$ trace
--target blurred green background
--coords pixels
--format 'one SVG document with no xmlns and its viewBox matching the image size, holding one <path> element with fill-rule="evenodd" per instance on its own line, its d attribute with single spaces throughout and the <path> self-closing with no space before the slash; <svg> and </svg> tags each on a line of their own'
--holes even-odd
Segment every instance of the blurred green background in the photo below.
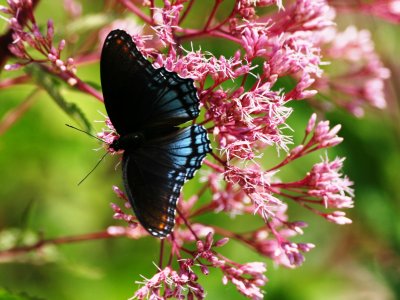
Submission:
<svg viewBox="0 0 400 300">
<path fill-rule="evenodd" d="M 355 182 L 356 196 L 354 209 L 347 211 L 354 223 L 348 226 L 340 226 L 328 223 L 304 210 L 291 205 L 289 212 L 292 219 L 305 220 L 310 226 L 299 240 L 316 244 L 317 248 L 306 255 L 306 261 L 302 267 L 292 270 L 276 267 L 270 262 L 233 241 L 221 249 L 224 255 L 239 262 L 267 261 L 269 282 L 264 289 L 266 299 L 347 299 L 400 299 L 400 122 L 399 113 L 400 71 L 397 56 L 400 51 L 400 31 L 398 26 L 364 16 L 360 17 L 345 15 L 337 20 L 339 29 L 351 24 L 370 29 L 380 55 L 392 72 L 392 77 L 388 84 L 388 109 L 384 111 L 370 110 L 359 120 L 340 110 L 330 112 L 326 117 L 333 124 L 342 124 L 340 135 L 344 137 L 344 142 L 329 153 L 329 157 L 346 156 L 345 173 Z M 32 107 L 13 126 L 0 136 L 0 250 L 7 249 L 10 245 L 37 240 L 39 232 L 46 238 L 76 235 L 103 230 L 111 224 L 123 224 L 113 220 L 109 202 L 118 202 L 110 187 L 121 184 L 120 169 L 115 170 L 116 159 L 108 157 L 92 175 L 78 188 L 77 183 L 91 169 L 103 152 L 91 150 L 101 147 L 96 141 L 68 128 L 63 124 L 73 122 L 43 90 L 34 98 Z M 44 248 L 41 252 L 21 256 L 11 261 L 0 261 L 0 299 L 17 299 L 17 294 L 24 294 L 41 299 L 128 299 L 139 286 L 134 282 L 143 280 L 139 274 L 149 277 L 155 272 L 152 262 L 158 261 L 159 241 L 151 237 L 138 240 L 123 238 L 91 241 Z M 39 3 L 36 16 L 39 24 L 45 24 L 48 18 L 53 18 L 58 38 L 70 30 L 84 33 L 112 20 L 114 16 L 102 13 L 103 1 L 82 1 L 84 17 L 70 27 L 66 26 L 68 18 L 63 11 L 62 2 L 44 0 Z M 208 294 L 208 299 L 243 299 L 231 284 L 221 285 L 221 272 L 212 269 L 210 274 L 200 279 Z M 104 106 L 92 97 L 70 90 L 62 84 L 62 95 L 70 102 L 78 104 L 89 120 L 103 120 Z M 35 88 L 27 84 L 0 90 L 0 120 L 4 119 L 8 112 L 20 104 Z M 295 140 L 299 141 L 312 110 L 306 102 L 293 103 L 295 110 L 289 122 L 293 129 L 300 128 L 295 135 Z M 323 152 L 298 162 L 282 176 L 293 179 L 301 178 Z M 98 63 L 78 67 L 78 77 L 100 85 Z M 230 221 L 239 232 L 243 225 L 243 218 L 231 219 L 225 216 L 207 216 L 207 221 L 217 224 Z M 233 53 L 233 49 L 208 39 L 204 47 L 217 53 Z M 1 72 L 0 80 L 20 73 Z M 197 177 L 185 189 L 196 190 Z M 197 9 L 208 9 L 205 0 Z M 2 20 L 0 32 L 5 32 L 6 24 Z M 103 124 L 93 123 L 97 131 Z M 66 52 L 75 50 L 72 45 Z M 5 290 L 15 294 L 13 298 Z"/>
</svg>

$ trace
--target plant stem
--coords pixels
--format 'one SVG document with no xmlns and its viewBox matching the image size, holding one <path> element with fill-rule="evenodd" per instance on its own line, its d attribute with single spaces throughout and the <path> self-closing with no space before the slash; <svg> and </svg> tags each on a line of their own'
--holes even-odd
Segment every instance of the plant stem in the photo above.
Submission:
<svg viewBox="0 0 400 300">
<path fill-rule="evenodd" d="M 93 240 L 111 238 L 117 236 L 111 235 L 106 231 L 98 232 L 79 235 L 62 237 L 44 240 L 40 240 L 33 244 L 28 246 L 24 246 L 16 247 L 6 250 L 0 252 L 0 262 L 6 262 L 11 261 L 14 257 L 25 254 L 29 252 L 39 250 L 45 246 L 50 245 L 55 245 L 66 244 L 85 241 L 89 241 Z"/>
<path fill-rule="evenodd" d="M 37 98 L 36 96 L 38 95 L 41 90 L 40 88 L 37 88 L 33 90 L 33 91 L 27 98 L 16 107 L 12 109 L 7 113 L 6 114 L 0 122 L 0 135 L 4 134 L 11 126 L 21 118 L 24 114 L 33 104 Z"/>
</svg>

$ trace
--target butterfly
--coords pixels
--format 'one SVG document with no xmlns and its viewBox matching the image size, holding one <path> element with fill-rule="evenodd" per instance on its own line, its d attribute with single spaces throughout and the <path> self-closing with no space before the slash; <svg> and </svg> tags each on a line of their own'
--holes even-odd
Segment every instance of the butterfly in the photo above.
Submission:
<svg viewBox="0 0 400 300">
<path fill-rule="evenodd" d="M 123 149 L 122 168 L 124 186 L 129 201 L 140 224 L 153 236 L 162 238 L 170 234 L 174 226 L 177 201 L 185 181 L 191 179 L 200 167 L 207 153 L 212 152 L 206 129 L 200 125 L 193 125 L 182 128 L 178 126 L 199 116 L 199 99 L 192 79 L 180 77 L 177 73 L 168 71 L 163 67 L 156 69 L 138 50 L 130 35 L 124 31 L 117 29 L 108 34 L 103 45 L 100 62 L 100 74 L 105 106 L 109 118 L 120 137 L 109 146 L 117 151 Z"/>
</svg>

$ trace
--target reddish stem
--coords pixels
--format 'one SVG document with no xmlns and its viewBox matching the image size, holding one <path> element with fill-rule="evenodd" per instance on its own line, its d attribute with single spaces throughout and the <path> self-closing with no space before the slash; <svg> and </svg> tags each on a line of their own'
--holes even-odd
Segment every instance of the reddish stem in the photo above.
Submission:
<svg viewBox="0 0 400 300">
<path fill-rule="evenodd" d="M 171 266 L 172 264 L 172 260 L 174 255 L 176 255 L 176 256 L 179 260 L 181 257 L 179 250 L 181 248 L 180 246 L 176 244 L 175 239 L 174 233 L 171 233 L 170 237 L 171 241 L 171 246 L 172 246 L 170 255 L 167 266 Z"/>
<path fill-rule="evenodd" d="M 216 160 L 222 165 L 225 167 L 227 163 L 227 162 L 223 160 L 213 152 L 211 153 L 215 160 Z M 223 170 L 223 168 L 221 172 L 225 171 Z"/>
<path fill-rule="evenodd" d="M 257 247 L 254 244 L 251 239 L 249 239 L 245 238 L 242 234 L 235 233 L 231 231 L 227 230 L 223 228 L 212 225 L 211 227 L 214 229 L 215 233 L 216 233 L 228 238 L 237 240 L 249 246 L 255 250 L 257 251 Z"/>
<path fill-rule="evenodd" d="M 135 14 L 140 18 L 146 23 L 150 25 L 154 25 L 154 23 L 152 19 L 144 13 L 134 4 L 131 1 L 127 0 L 119 0 L 119 2 L 123 5 L 129 10 Z"/>
<path fill-rule="evenodd" d="M 155 3 L 154 5 L 154 0 L 150 0 L 150 15 L 152 21 L 153 19 L 154 11 Z"/>
<path fill-rule="evenodd" d="M 186 218 L 181 212 L 178 208 L 176 209 L 179 215 L 185 224 L 187 228 L 188 228 L 195 238 L 197 240 L 199 240 L 198 236 L 196 234 L 193 230 L 190 224 Z"/>
<path fill-rule="evenodd" d="M 77 84 L 74 86 L 78 89 L 82 91 L 91 95 L 96 98 L 101 102 L 104 102 L 103 97 L 101 93 L 95 89 L 78 78 L 76 78 L 77 80 Z"/>
<path fill-rule="evenodd" d="M 208 166 L 212 168 L 216 171 L 220 173 L 224 172 L 224 168 L 215 164 L 210 162 L 211 161 L 205 160 L 204 159 L 203 163 Z"/>
<path fill-rule="evenodd" d="M 97 52 L 93 52 L 95 53 L 89 53 L 82 55 L 74 57 L 74 63 L 76 66 L 80 65 L 84 65 L 94 63 L 98 63 L 98 62 L 100 58 L 100 54 Z"/>
<path fill-rule="evenodd" d="M 4 80 L 0 82 L 0 89 L 4 89 L 9 88 L 15 85 L 25 83 L 29 81 L 30 79 L 30 77 L 26 74 L 20 76 L 19 77 L 11 78 L 4 79 Z"/>
<path fill-rule="evenodd" d="M 203 29 L 204 32 L 206 32 L 214 17 L 219 6 L 222 2 L 222 0 L 215 0 L 215 3 L 208 19 Z"/>
<path fill-rule="evenodd" d="M 190 40 L 204 36 L 219 37 L 224 39 L 229 40 L 238 44 L 241 45 L 241 40 L 229 34 L 222 31 L 212 30 L 214 31 L 209 31 L 190 29 L 177 29 L 177 31 L 184 33 L 184 34 L 179 37 L 179 40 L 190 39 Z"/>
<path fill-rule="evenodd" d="M 194 0 L 190 0 L 190 1 L 182 15 L 178 23 L 180 25 L 184 20 L 187 16 L 191 9 L 194 3 Z"/>
<path fill-rule="evenodd" d="M 0 252 L 0 261 L 6 261 L 6 260 L 19 255 L 25 254 L 25 253 L 38 250 L 47 245 L 56 245 L 87 241 L 116 237 L 111 235 L 106 231 L 103 232 L 92 233 L 73 236 L 60 237 L 58 238 L 44 240 L 40 240 L 34 244 L 29 246 L 24 246 L 16 247 L 6 250 Z"/>
<path fill-rule="evenodd" d="M 223 21 L 214 27 L 208 30 L 211 31 L 218 30 L 224 25 L 232 18 L 233 18 L 236 12 L 236 6 L 234 6 L 229 16 Z"/>
<path fill-rule="evenodd" d="M 194 212 L 189 216 L 189 218 L 193 218 L 199 215 L 203 215 L 205 213 L 212 211 L 216 208 L 217 204 L 215 202 L 211 202 L 211 203 L 205 205 L 201 207 Z"/>
<path fill-rule="evenodd" d="M 284 240 L 282 236 L 275 230 L 274 225 L 273 227 L 269 221 L 266 221 L 266 224 L 270 231 L 274 236 L 279 245 L 281 245 Z"/>
<path fill-rule="evenodd" d="M 51 68 L 47 66 L 43 66 L 46 71 L 61 78 L 61 79 L 69 84 L 68 80 L 72 78 L 76 80 L 76 84 L 73 87 L 83 92 L 91 95 L 96 98 L 101 102 L 104 102 L 102 94 L 92 87 L 86 83 L 84 82 L 72 73 L 68 72 L 54 73 Z"/>
<path fill-rule="evenodd" d="M 295 155 L 286 156 L 284 160 L 280 163 L 273 167 L 268 170 L 268 172 L 270 172 L 279 168 L 289 163 L 290 162 L 295 160 L 321 148 L 318 147 L 318 145 L 316 145 L 314 140 L 312 137 L 311 140 L 304 146 L 302 150 Z"/>
<path fill-rule="evenodd" d="M 199 125 L 204 125 L 209 122 L 213 120 L 212 118 L 209 118 L 204 120 L 201 122 L 197 124 Z M 1 89 L 1 85 L 0 87 Z"/>
<path fill-rule="evenodd" d="M 160 245 L 160 249 L 159 262 L 158 266 L 161 270 L 162 268 L 163 261 L 164 249 L 165 239 L 162 239 Z"/>
</svg>

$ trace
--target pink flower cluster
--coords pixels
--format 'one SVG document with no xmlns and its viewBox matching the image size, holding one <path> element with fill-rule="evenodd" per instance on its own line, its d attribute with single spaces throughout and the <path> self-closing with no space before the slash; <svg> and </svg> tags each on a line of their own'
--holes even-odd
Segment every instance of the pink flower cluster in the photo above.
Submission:
<svg viewBox="0 0 400 300">
<path fill-rule="evenodd" d="M 281 265 L 292 268 L 301 265 L 305 259 L 303 254 L 315 247 L 310 243 L 294 243 L 290 239 L 302 233 L 307 224 L 301 221 L 289 222 L 286 212 L 289 207 L 285 199 L 292 201 L 332 222 L 343 224 L 351 222 L 340 209 L 351 208 L 353 204 L 352 182 L 340 173 L 343 159 L 338 158 L 332 161 L 325 159 L 313 167 L 302 179 L 291 182 L 282 182 L 278 176 L 279 172 L 293 161 L 315 151 L 332 147 L 343 141 L 338 135 L 340 124 L 331 128 L 328 121 L 317 122 L 316 115 L 312 115 L 305 129 L 305 135 L 301 144 L 291 147 L 292 139 L 287 133 L 290 129 L 286 123 L 293 109 L 286 105 L 289 101 L 310 98 L 318 92 L 311 87 L 323 76 L 321 54 L 325 32 L 333 29 L 334 12 L 325 1 L 300 1 L 269 16 L 257 16 L 257 7 L 272 5 L 267 1 L 237 1 L 228 19 L 223 20 L 209 19 L 201 29 L 182 28 L 180 17 L 186 15 L 190 6 L 185 7 L 181 1 L 164 1 L 164 7 L 154 7 L 150 16 L 142 17 L 154 29 L 154 38 L 134 36 L 142 53 L 152 59 L 156 67 L 162 66 L 181 75 L 195 80 L 202 105 L 205 111 L 204 119 L 196 121 L 207 127 L 215 142 L 219 153 L 213 152 L 214 161 L 206 160 L 209 170 L 203 172 L 204 183 L 201 191 L 186 201 L 182 199 L 179 203 L 174 234 L 167 238 L 179 263 L 179 270 L 173 270 L 169 264 L 166 268 L 159 267 L 158 273 L 143 285 L 134 296 L 139 299 L 146 297 L 162 298 L 181 297 L 184 290 L 187 297 L 202 299 L 204 291 L 197 284 L 192 267 L 196 261 L 203 274 L 207 276 L 209 267 L 218 268 L 224 273 L 223 283 L 232 282 L 240 292 L 252 299 L 263 298 L 259 287 L 267 281 L 261 274 L 266 270 L 258 263 L 241 265 L 231 262 L 228 267 L 218 253 L 211 250 L 212 243 L 207 241 L 212 233 L 235 239 L 241 242 Z M 265 226 L 244 234 L 234 232 L 208 224 L 191 223 L 192 218 L 207 212 L 223 212 L 231 215 L 256 214 L 265 222 Z M 204 36 L 213 36 L 235 43 L 241 48 L 232 57 L 216 56 L 202 49 L 184 49 L 179 42 Z M 267 169 L 262 166 L 262 154 L 270 146 L 288 153 L 281 162 Z M 295 84 L 288 90 L 274 88 L 281 79 L 288 76 L 293 77 Z M 208 188 L 213 196 L 209 202 L 199 208 L 194 205 Z M 131 223 L 134 218 L 129 214 L 114 206 L 115 217 Z M 239 276 L 248 268 L 258 266 L 253 282 L 248 282 L 249 275 Z M 188 251 L 186 245 L 196 243 L 197 252 Z M 167 45 L 167 53 L 157 50 L 161 45 Z M 218 9 L 220 1 L 216 1 L 213 11 Z M 207 260 L 209 264 L 207 268 L 200 260 Z M 183 258 L 182 252 L 192 258 Z M 206 243 L 202 242 L 201 237 L 206 237 Z"/>
<path fill-rule="evenodd" d="M 342 32 L 334 32 L 326 52 L 326 56 L 332 60 L 332 66 L 336 66 L 344 71 L 337 74 L 332 78 L 323 78 L 322 81 L 326 81 L 329 88 L 342 95 L 333 101 L 338 105 L 348 110 L 356 116 L 363 116 L 365 106 L 370 106 L 382 109 L 386 107 L 386 103 L 384 91 L 385 81 L 390 75 L 390 71 L 384 67 L 380 59 L 374 50 L 374 46 L 370 36 L 370 32 L 366 30 L 358 31 L 355 27 L 351 26 Z"/>
<path fill-rule="evenodd" d="M 52 20 L 48 20 L 45 34 L 40 31 L 39 26 L 34 15 L 34 7 L 39 0 L 7 0 L 8 7 L 0 6 L 0 12 L 6 14 L 8 18 L 2 17 L 9 23 L 9 31 L 13 40 L 8 45 L 8 50 L 14 57 L 18 59 L 17 63 L 5 65 L 4 70 L 15 70 L 20 68 L 29 64 L 35 64 L 40 66 L 43 72 L 47 72 L 57 76 L 71 86 L 81 91 L 89 94 L 102 101 L 102 96 L 93 88 L 78 78 L 76 74 L 77 69 L 75 64 L 75 60 L 72 57 L 62 60 L 61 55 L 66 45 L 64 38 L 57 43 L 54 40 L 55 31 L 54 25 Z M 79 13 L 79 6 L 71 0 L 64 2 L 71 14 Z"/>
<path fill-rule="evenodd" d="M 37 62 L 41 63 L 46 62 L 50 62 L 53 71 L 59 73 L 71 73 L 67 82 L 71 85 L 77 84 L 73 74 L 77 73 L 73 58 L 69 58 L 64 62 L 60 57 L 61 53 L 65 46 L 65 40 L 61 40 L 57 46 L 53 46 L 54 42 L 54 24 L 50 19 L 47 24 L 47 31 L 45 35 L 41 33 L 35 19 L 33 12 L 32 1 L 28 0 L 23 0 L 19 1 L 13 0 L 8 0 L 9 7 L 4 7 L 0 10 L 12 17 L 8 20 L 10 27 L 13 32 L 13 43 L 9 45 L 9 49 L 13 55 L 19 58 L 19 63 L 4 66 L 6 70 L 14 70 L 22 66 L 33 62 Z M 36 50 L 43 57 L 39 58 L 34 58 L 27 49 L 28 46 Z M 24 13 L 27 22 L 23 27 L 18 20 L 18 15 Z"/>
<path fill-rule="evenodd" d="M 400 23 L 400 0 L 373 0 L 369 1 L 347 0 L 329 0 L 329 4 L 335 7 L 338 11 L 348 13 L 363 13 L 367 15 L 375 16 L 397 24 Z"/>
<path fill-rule="evenodd" d="M 204 299 L 206 294 L 201 285 L 197 282 L 198 276 L 194 271 L 195 268 L 205 275 L 209 275 L 209 266 L 220 268 L 224 275 L 222 279 L 223 284 L 230 282 L 234 284 L 239 292 L 251 299 L 262 299 L 263 295 L 260 289 L 265 284 L 267 280 L 264 274 L 266 270 L 265 264 L 257 262 L 240 264 L 231 261 L 225 258 L 213 250 L 224 245 L 229 241 L 226 237 L 214 243 L 212 233 L 208 233 L 204 240 L 198 239 L 196 243 L 196 250 L 192 251 L 193 259 L 178 259 L 179 271 L 177 272 L 168 266 L 156 273 L 153 277 L 142 282 L 143 286 L 137 291 L 132 299 L 181 299 L 186 297 L 189 299 Z"/>
</svg>

